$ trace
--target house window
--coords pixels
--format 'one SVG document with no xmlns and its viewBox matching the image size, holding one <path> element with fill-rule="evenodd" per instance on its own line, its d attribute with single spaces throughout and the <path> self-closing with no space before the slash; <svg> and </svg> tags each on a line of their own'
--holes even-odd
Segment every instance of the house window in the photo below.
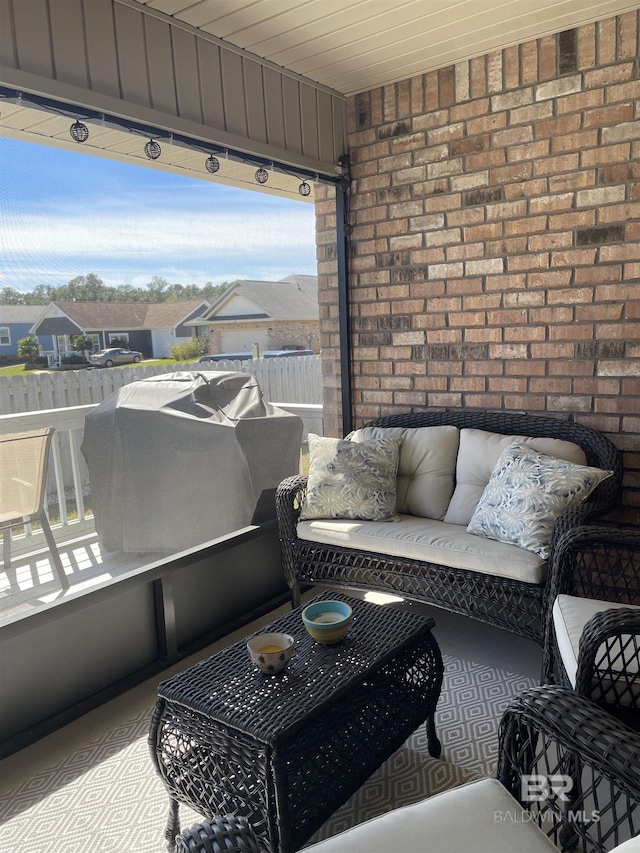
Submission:
<svg viewBox="0 0 640 853">
<path fill-rule="evenodd" d="M 129 345 L 129 334 L 124 332 L 120 333 L 108 333 L 109 342 L 109 346 L 113 347 L 118 346 Z"/>
<path fill-rule="evenodd" d="M 0 346 L 7 346 L 11 344 L 11 340 L 10 331 L 9 327 L 0 327 Z"/>
<path fill-rule="evenodd" d="M 95 334 L 90 334 L 86 336 L 91 339 L 92 343 L 92 351 L 97 352 L 100 348 L 100 340 L 99 335 Z"/>
</svg>

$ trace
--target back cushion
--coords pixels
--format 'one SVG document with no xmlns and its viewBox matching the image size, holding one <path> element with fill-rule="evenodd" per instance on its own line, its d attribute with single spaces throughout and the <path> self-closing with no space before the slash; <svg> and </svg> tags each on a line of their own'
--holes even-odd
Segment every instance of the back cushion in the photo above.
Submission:
<svg viewBox="0 0 640 853">
<path fill-rule="evenodd" d="M 586 457 L 582 448 L 572 442 L 544 437 L 508 436 L 476 429 L 466 428 L 460 431 L 460 442 L 456 468 L 456 487 L 443 520 L 448 523 L 465 525 L 469 523 L 499 457 L 503 449 L 516 441 L 524 444 L 539 452 L 580 465 L 586 465 Z"/>
<path fill-rule="evenodd" d="M 397 481 L 397 509 L 398 513 L 443 520 L 454 490 L 454 480 L 458 450 L 460 430 L 456 426 L 445 425 L 410 429 L 367 427 L 351 433 L 349 438 L 354 441 L 364 441 L 376 438 L 402 438 Z"/>
</svg>

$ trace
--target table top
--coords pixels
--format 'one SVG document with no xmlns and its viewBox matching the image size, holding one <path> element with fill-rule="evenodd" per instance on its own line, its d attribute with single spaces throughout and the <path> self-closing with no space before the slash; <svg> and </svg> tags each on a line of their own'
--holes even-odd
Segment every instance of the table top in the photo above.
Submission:
<svg viewBox="0 0 640 853">
<path fill-rule="evenodd" d="M 291 662 L 278 674 L 263 674 L 250 661 L 246 645 L 248 637 L 161 683 L 158 688 L 158 696 L 196 711 L 231 728 L 249 733 L 254 738 L 269 743 L 285 736 L 303 720 L 329 700 L 335 701 L 366 673 L 382 665 L 404 647 L 416 641 L 423 635 L 430 635 L 434 620 L 411 612 L 354 599 L 339 593 L 324 593 L 313 600 L 337 599 L 349 602 L 353 609 L 353 619 L 346 637 L 338 644 L 327 646 L 316 643 L 306 631 L 300 615 L 305 605 L 297 608 L 256 633 L 275 631 L 291 633 L 296 641 Z"/>
</svg>

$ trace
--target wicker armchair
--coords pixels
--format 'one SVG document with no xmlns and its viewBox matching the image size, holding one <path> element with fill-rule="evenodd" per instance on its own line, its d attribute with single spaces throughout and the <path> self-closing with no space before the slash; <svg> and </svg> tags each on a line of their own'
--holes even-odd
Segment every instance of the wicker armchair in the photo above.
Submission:
<svg viewBox="0 0 640 853">
<path fill-rule="evenodd" d="M 466 850 L 513 853 L 514 849 L 548 853 L 556 848 L 594 853 L 603 853 L 634 837 L 640 829 L 640 777 L 636 764 L 640 749 L 640 736 L 573 691 L 560 687 L 548 686 L 531 689 L 512 702 L 503 715 L 500 732 L 499 786 L 495 780 L 483 780 L 448 791 L 413 805 L 383 815 L 306 849 L 311 853 L 387 853 L 391 850 L 423 850 L 426 842 L 439 853 Z M 229 816 L 189 828 L 176 838 L 176 853 L 258 853 L 248 820 Z M 640 838 L 631 842 L 630 852 L 640 850 Z"/>
<path fill-rule="evenodd" d="M 543 644 L 544 634 L 543 610 L 547 594 L 547 582 L 530 583 L 468 569 L 446 567 L 435 563 L 299 539 L 297 532 L 298 520 L 307 485 L 307 476 L 297 475 L 283 481 L 276 491 L 276 506 L 284 574 L 290 588 L 293 606 L 299 605 L 301 589 L 316 584 L 393 593 L 408 599 L 433 605 L 489 623 Z M 363 426 L 417 428 L 450 424 L 461 428 L 471 428 L 509 435 L 542 436 L 573 442 L 584 450 L 589 465 L 613 471 L 613 476 L 603 481 L 583 504 L 560 515 L 556 521 L 550 545 L 552 551 L 565 532 L 577 526 L 592 523 L 612 509 L 618 500 L 622 474 L 620 454 L 607 437 L 587 427 L 552 417 L 468 409 L 447 411 L 423 411 L 380 418 Z"/>
<path fill-rule="evenodd" d="M 546 617 L 544 655 L 544 681 L 572 687 L 579 693 L 604 707 L 636 730 L 640 730 L 640 533 L 622 529 L 582 526 L 566 534 L 556 548 L 550 570 L 550 586 L 549 607 Z"/>
</svg>

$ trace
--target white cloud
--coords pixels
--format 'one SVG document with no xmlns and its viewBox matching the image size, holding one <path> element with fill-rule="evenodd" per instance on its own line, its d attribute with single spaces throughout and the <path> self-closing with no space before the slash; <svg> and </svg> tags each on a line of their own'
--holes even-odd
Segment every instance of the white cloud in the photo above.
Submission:
<svg viewBox="0 0 640 853">
<path fill-rule="evenodd" d="M 196 217 L 169 207 L 151 212 L 147 208 L 135 214 L 105 216 L 100 213 L 90 217 L 26 215 L 16 217 L 0 239 L 0 246 L 4 257 L 28 254 L 32 262 L 52 260 L 58 257 L 118 259 L 163 258 L 206 258 L 250 254 L 258 261 L 262 253 L 277 251 L 283 253 L 304 248 L 314 253 L 314 234 L 313 211 L 308 216 L 303 208 L 298 215 L 269 213 L 225 213 L 199 212 Z"/>
</svg>

